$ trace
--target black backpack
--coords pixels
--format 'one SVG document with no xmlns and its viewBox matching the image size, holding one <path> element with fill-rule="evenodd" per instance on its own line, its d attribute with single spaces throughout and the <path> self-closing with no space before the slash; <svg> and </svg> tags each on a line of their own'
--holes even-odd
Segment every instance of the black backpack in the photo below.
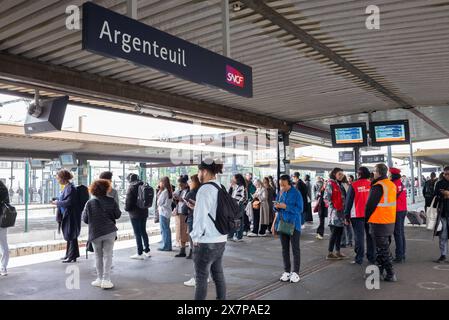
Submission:
<svg viewBox="0 0 449 320">
<path fill-rule="evenodd" d="M 435 181 L 427 181 L 425 184 L 424 197 L 428 198 L 432 198 L 434 195 L 434 193 Z"/>
<path fill-rule="evenodd" d="M 76 187 L 78 199 L 79 208 L 82 212 L 83 211 L 87 202 L 89 201 L 90 197 L 89 192 L 87 187 L 83 185 L 80 185 Z"/>
<path fill-rule="evenodd" d="M 145 183 L 138 186 L 137 199 L 137 200 L 136 204 L 138 208 L 143 209 L 147 209 L 151 207 L 153 203 L 154 195 L 154 189 L 147 183 Z"/>
<path fill-rule="evenodd" d="M 241 220 L 239 216 L 239 207 L 238 203 L 226 190 L 223 186 L 219 187 L 216 183 L 211 182 L 205 184 L 210 184 L 215 186 L 218 190 L 217 203 L 216 219 L 214 220 L 210 213 L 208 215 L 213 222 L 214 222 L 215 226 L 220 233 L 224 235 L 227 235 L 239 229 L 241 224 Z"/>
<path fill-rule="evenodd" d="M 9 204 L 10 203 L 2 202 L 4 203 L 0 203 L 0 227 L 3 228 L 7 228 L 12 227 L 14 226 L 16 221 L 17 213 L 16 208 Z"/>
</svg>

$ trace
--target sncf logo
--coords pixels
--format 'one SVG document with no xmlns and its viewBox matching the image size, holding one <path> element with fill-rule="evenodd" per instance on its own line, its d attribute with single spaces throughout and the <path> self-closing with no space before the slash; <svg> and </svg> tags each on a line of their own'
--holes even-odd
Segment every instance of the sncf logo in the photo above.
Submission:
<svg viewBox="0 0 449 320">
<path fill-rule="evenodd" d="M 244 86 L 244 76 L 236 69 L 228 65 L 226 67 L 226 79 L 227 83 L 243 88 Z"/>
</svg>

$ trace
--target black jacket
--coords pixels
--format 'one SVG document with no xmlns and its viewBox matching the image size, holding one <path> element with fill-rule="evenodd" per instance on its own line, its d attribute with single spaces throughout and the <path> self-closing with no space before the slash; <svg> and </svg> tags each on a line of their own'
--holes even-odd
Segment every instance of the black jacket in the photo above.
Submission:
<svg viewBox="0 0 449 320">
<path fill-rule="evenodd" d="M 58 210 L 57 219 L 60 219 L 62 232 L 65 240 L 70 241 L 76 239 L 80 235 L 81 225 L 81 216 L 82 210 L 80 207 L 78 193 L 76 188 L 73 183 L 68 183 L 65 187 L 62 192 L 57 203 Z"/>
<path fill-rule="evenodd" d="M 381 199 L 383 195 L 383 188 L 379 185 L 374 184 L 380 180 L 387 179 L 386 175 L 385 177 L 381 177 L 372 181 L 370 192 L 368 198 L 365 209 L 365 218 L 367 222 L 375 210 Z M 389 236 L 393 234 L 395 224 L 378 224 L 370 223 L 370 232 L 375 234 L 377 236 Z"/>
<path fill-rule="evenodd" d="M 308 192 L 308 188 L 307 186 L 302 179 L 299 179 L 297 184 L 296 185 L 297 190 L 301 193 L 303 200 L 304 198 L 304 203 L 307 203 Z"/>
<path fill-rule="evenodd" d="M 134 181 L 132 182 L 131 182 L 127 191 L 125 203 L 125 211 L 127 211 L 128 212 L 131 219 L 146 218 L 148 218 L 149 209 L 142 209 L 138 207 L 137 208 L 137 203 L 138 189 L 140 185 L 144 185 L 142 181 Z"/>
<path fill-rule="evenodd" d="M 188 200 L 192 200 L 195 201 L 196 199 L 196 195 L 199 189 L 200 188 L 189 190 L 185 197 L 186 203 Z M 187 217 L 191 217 L 193 216 L 193 212 L 194 210 L 189 208 L 186 204 L 185 202 L 182 208 L 182 212 L 183 214 L 189 216 Z"/>
<path fill-rule="evenodd" d="M 10 202 L 9 197 L 9 193 L 8 189 L 2 181 L 0 181 L 0 203 L 8 203 Z"/>
<path fill-rule="evenodd" d="M 89 225 L 88 237 L 88 241 L 92 241 L 102 236 L 109 234 L 118 230 L 116 226 L 116 220 L 120 218 L 121 212 L 117 204 L 113 198 L 107 197 L 102 197 L 98 198 L 92 198 L 87 202 L 83 212 L 82 218 L 85 223 Z"/>
</svg>

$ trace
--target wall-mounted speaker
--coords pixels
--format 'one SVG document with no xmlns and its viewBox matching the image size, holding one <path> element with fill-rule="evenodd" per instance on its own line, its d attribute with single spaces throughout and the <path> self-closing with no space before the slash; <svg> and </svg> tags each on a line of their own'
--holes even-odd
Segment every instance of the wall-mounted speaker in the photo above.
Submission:
<svg viewBox="0 0 449 320">
<path fill-rule="evenodd" d="M 37 105 L 34 101 L 30 104 L 24 126 L 26 134 L 31 134 L 54 131 L 59 131 L 61 130 L 69 98 L 67 95 L 59 98 L 40 100 L 39 99 Z"/>
</svg>

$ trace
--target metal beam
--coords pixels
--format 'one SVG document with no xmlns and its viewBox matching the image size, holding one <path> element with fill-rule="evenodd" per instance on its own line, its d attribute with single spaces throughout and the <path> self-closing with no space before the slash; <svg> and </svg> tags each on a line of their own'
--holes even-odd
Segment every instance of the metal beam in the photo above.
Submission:
<svg viewBox="0 0 449 320">
<path fill-rule="evenodd" d="M 257 127 L 277 129 L 281 131 L 290 131 L 290 126 L 286 121 L 222 105 L 194 99 L 179 95 L 108 78 L 74 70 L 4 53 L 0 53 L 0 79 L 11 81 L 30 87 L 39 86 L 60 91 L 74 96 L 88 97 L 95 100 L 128 104 L 133 103 L 137 104 L 150 105 L 183 113 L 203 117 L 208 117 L 212 120 L 219 121 L 226 119 L 237 124 L 250 124 Z"/>
<path fill-rule="evenodd" d="M 137 0 L 127 0 L 127 16 L 133 19 L 137 20 Z"/>
<path fill-rule="evenodd" d="M 422 119 L 430 125 L 448 137 L 449 137 L 449 132 L 429 119 L 412 105 L 389 89 L 385 87 L 373 78 L 358 68 L 350 62 L 304 30 L 282 15 L 262 1 L 258 0 L 242 0 L 241 2 L 271 22 L 295 37 L 337 65 L 373 88 L 377 91 L 396 103 L 401 107 L 410 111 Z"/>
<path fill-rule="evenodd" d="M 300 133 L 318 137 L 325 139 L 331 139 L 331 135 L 330 131 L 323 130 L 301 124 L 295 124 L 293 125 L 292 126 L 292 132 Z"/>
<path fill-rule="evenodd" d="M 223 55 L 229 57 L 231 56 L 230 43 L 230 30 L 229 9 L 229 0 L 221 0 L 222 4 L 221 8 L 222 14 L 222 29 L 223 51 Z"/>
</svg>

